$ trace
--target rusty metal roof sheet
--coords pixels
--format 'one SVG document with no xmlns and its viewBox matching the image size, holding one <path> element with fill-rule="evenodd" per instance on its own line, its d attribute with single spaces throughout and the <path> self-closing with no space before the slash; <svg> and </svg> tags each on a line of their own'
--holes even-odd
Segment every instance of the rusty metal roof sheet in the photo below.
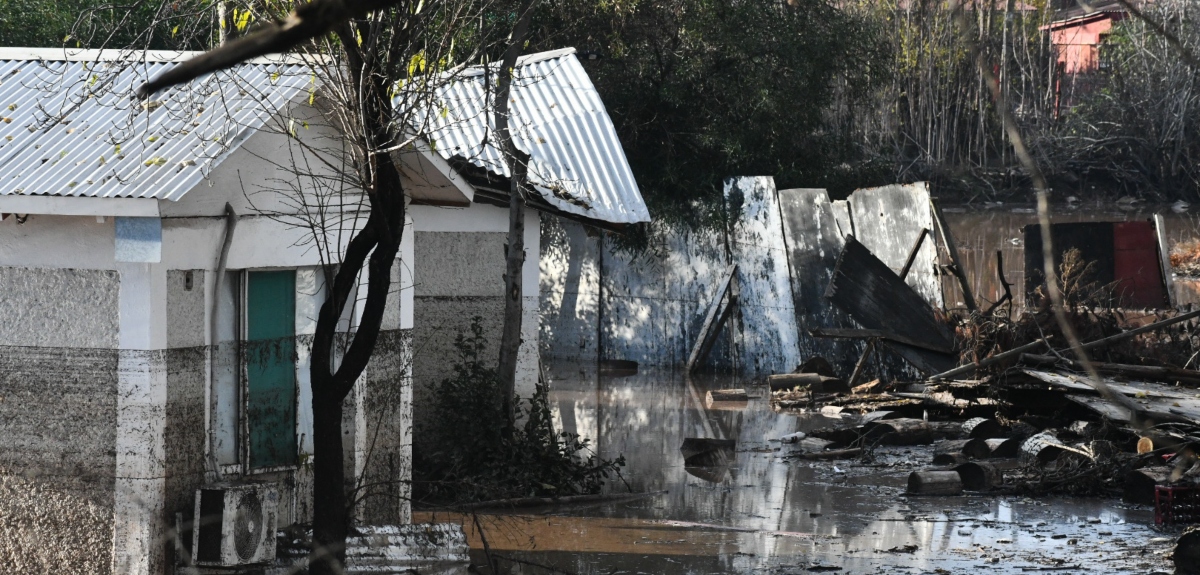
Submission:
<svg viewBox="0 0 1200 575">
<path fill-rule="evenodd" d="M 270 119 L 271 114 L 312 87 L 312 75 L 303 66 L 276 61 L 259 61 L 205 76 L 185 85 L 167 90 L 144 102 L 132 95 L 137 86 L 183 57 L 137 60 L 119 57 L 84 59 L 66 56 L 62 50 L 0 50 L 0 194 L 143 198 L 177 200 L 198 183 L 216 165 Z"/>
<path fill-rule="evenodd" d="M 565 212 L 613 223 L 649 222 L 648 212 L 613 125 L 597 91 L 576 56 L 573 48 L 527 55 L 519 60 L 515 70 L 510 105 L 513 122 L 512 134 L 517 148 L 530 155 L 529 177 L 536 190 L 549 204 Z M 456 156 L 494 174 L 508 178 L 509 170 L 492 136 L 493 116 L 485 82 L 494 83 L 495 78 L 485 78 L 483 67 L 457 74 L 453 81 L 437 89 L 438 107 L 419 119 L 434 149 L 447 161 Z"/>
</svg>

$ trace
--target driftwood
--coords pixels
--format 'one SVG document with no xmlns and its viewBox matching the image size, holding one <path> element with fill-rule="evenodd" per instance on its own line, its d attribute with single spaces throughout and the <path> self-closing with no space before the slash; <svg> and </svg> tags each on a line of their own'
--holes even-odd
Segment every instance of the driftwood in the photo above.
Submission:
<svg viewBox="0 0 1200 575">
<path fill-rule="evenodd" d="M 984 367 L 1019 356 L 1028 351 L 1046 343 L 1049 336 L 1045 338 L 1041 338 L 1035 341 L 984 359 L 977 362 L 958 367 L 950 370 L 930 377 L 933 380 L 945 380 L 950 379 L 973 372 L 980 368 Z"/>
<path fill-rule="evenodd" d="M 745 389 L 726 389 L 722 390 L 711 390 L 706 393 L 706 403 L 710 405 L 716 402 L 743 402 L 748 401 L 748 396 Z"/>
<path fill-rule="evenodd" d="M 1031 461 L 1035 461 L 1041 464 L 1045 464 L 1055 460 L 1066 451 L 1066 446 L 1062 444 L 1056 436 L 1050 432 L 1046 431 L 1030 437 L 1024 441 L 1021 447 L 1021 457 Z"/>
<path fill-rule="evenodd" d="M 838 378 L 824 376 L 811 373 L 798 373 L 794 374 L 781 374 L 768 376 L 767 380 L 771 391 L 791 390 L 798 387 L 806 388 L 813 393 L 848 393 L 850 389 L 846 382 Z"/>
<path fill-rule="evenodd" d="M 997 275 L 1000 283 L 1004 290 L 1004 294 L 984 312 L 984 316 L 991 316 L 993 312 L 1006 302 L 1011 302 L 1012 298 L 1011 289 L 1012 285 L 1005 277 L 1003 266 L 1003 257 L 1001 249 L 996 251 L 997 271 Z"/>
<path fill-rule="evenodd" d="M 964 489 L 972 491 L 986 491 L 998 486 L 1002 483 L 1003 476 L 999 468 L 989 462 L 969 462 L 953 468 L 959 475 Z"/>
<path fill-rule="evenodd" d="M 866 395 L 883 393 L 891 384 L 880 379 L 876 379 L 869 382 L 851 388 L 852 393 L 859 395 Z"/>
<path fill-rule="evenodd" d="M 1099 372 L 1121 375 L 1133 378 L 1161 380 L 1173 380 L 1184 381 L 1195 384 L 1200 384 L 1200 371 L 1160 366 L 1149 366 L 1096 362 L 1091 363 Z M 1076 361 L 1049 355 L 1023 354 L 1020 362 L 1033 365 L 1061 365 L 1079 371 L 1083 371 L 1083 365 Z"/>
<path fill-rule="evenodd" d="M 619 376 L 623 376 L 634 375 L 638 373 L 639 365 L 636 361 L 607 359 L 599 361 L 598 370 L 601 374 Z"/>
<path fill-rule="evenodd" d="M 915 471 L 909 475 L 907 493 L 914 495 L 957 495 L 963 492 L 963 484 L 958 471 Z"/>
<path fill-rule="evenodd" d="M 1200 317 L 1200 309 L 1171 318 L 1152 323 L 1145 326 L 1090 342 L 1082 344 L 1082 347 L 1085 351 L 1102 347 L 1130 339 L 1138 335 L 1155 331 L 1171 325 L 1195 318 Z"/>
</svg>

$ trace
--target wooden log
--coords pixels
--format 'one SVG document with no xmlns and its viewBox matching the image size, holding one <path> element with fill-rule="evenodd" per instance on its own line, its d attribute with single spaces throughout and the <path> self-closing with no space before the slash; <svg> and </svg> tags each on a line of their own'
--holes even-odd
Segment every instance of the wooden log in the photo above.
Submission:
<svg viewBox="0 0 1200 575">
<path fill-rule="evenodd" d="M 971 491 L 987 491 L 1000 485 L 1003 479 L 1001 471 L 995 466 L 987 462 L 976 461 L 962 464 L 954 468 L 959 475 L 964 489 Z"/>
<path fill-rule="evenodd" d="M 978 362 L 958 367 L 930 377 L 933 380 L 945 380 L 974 372 L 978 369 L 984 367 L 1019 356 L 1037 347 L 1046 343 L 1050 336 L 1048 336 L 1021 346 L 984 359 Z"/>
<path fill-rule="evenodd" d="M 990 451 L 988 458 L 1014 458 L 1019 456 L 1021 447 L 1023 440 L 1017 436 L 1010 438 L 991 438 L 984 440 Z"/>
<path fill-rule="evenodd" d="M 685 466 L 718 466 L 727 465 L 734 457 L 735 441 L 730 439 L 696 438 L 685 438 L 680 450 L 684 458 Z"/>
<path fill-rule="evenodd" d="M 780 374 L 768 376 L 768 383 L 772 391 L 791 390 L 799 387 L 808 389 L 814 393 L 846 393 L 850 391 L 849 387 L 844 380 L 810 373 L 800 373 L 796 374 Z"/>
<path fill-rule="evenodd" d="M 907 493 L 911 495 L 931 495 L 948 496 L 961 494 L 963 490 L 963 484 L 958 471 L 915 471 L 910 474 L 908 481 Z"/>
<path fill-rule="evenodd" d="M 962 430 L 965 435 L 970 438 L 986 439 L 1002 437 L 1004 431 L 1002 425 L 992 418 L 977 417 L 969 419 L 962 424 Z"/>
<path fill-rule="evenodd" d="M 939 442 L 934 445 L 934 451 L 935 455 L 939 454 L 956 453 L 961 453 L 971 459 L 982 459 L 990 456 L 990 451 L 984 439 L 965 439 L 961 440 L 947 440 Z"/>
<path fill-rule="evenodd" d="M 711 405 L 715 402 L 744 402 L 749 400 L 745 389 L 725 389 L 723 390 L 711 390 L 706 393 L 706 404 Z"/>
<path fill-rule="evenodd" d="M 1122 498 L 1126 503 L 1152 505 L 1155 501 L 1155 486 L 1168 484 L 1171 471 L 1170 467 L 1148 467 L 1129 471 L 1123 477 L 1124 481 Z"/>
<path fill-rule="evenodd" d="M 905 418 L 894 419 L 874 422 L 864 427 L 868 439 L 887 445 L 920 445 L 932 443 L 933 439 L 933 432 L 928 423 L 924 420 Z"/>
<path fill-rule="evenodd" d="M 1055 460 L 1062 454 L 1064 450 L 1062 444 L 1055 435 L 1049 432 L 1043 432 L 1030 437 L 1023 442 L 1021 448 L 1021 457 L 1041 464 L 1045 464 Z"/>
<path fill-rule="evenodd" d="M 889 387 L 889 384 L 880 379 L 876 379 L 869 382 L 856 386 L 852 387 L 852 393 L 860 395 L 870 395 L 882 393 Z"/>
<path fill-rule="evenodd" d="M 1168 326 L 1195 318 L 1200 317 L 1200 310 L 1196 310 L 1178 316 L 1149 324 L 1145 326 L 1082 344 L 1082 347 L 1084 351 L 1106 346 L 1133 338 L 1141 334 L 1156 331 Z"/>
<path fill-rule="evenodd" d="M 1173 560 L 1177 575 L 1200 575 L 1200 527 L 1192 527 L 1180 536 L 1173 551 Z"/>
</svg>

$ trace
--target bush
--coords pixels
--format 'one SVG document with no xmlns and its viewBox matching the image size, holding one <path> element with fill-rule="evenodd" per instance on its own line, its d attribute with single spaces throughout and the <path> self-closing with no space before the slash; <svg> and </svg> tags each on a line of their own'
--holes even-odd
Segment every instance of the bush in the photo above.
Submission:
<svg viewBox="0 0 1200 575">
<path fill-rule="evenodd" d="M 625 459 L 603 460 L 589 449 L 589 441 L 573 433 L 555 433 L 548 403 L 548 385 L 539 382 L 534 396 L 528 401 L 513 401 L 516 412 L 513 419 L 524 423 L 510 428 L 503 406 L 501 386 L 496 369 L 486 366 L 483 360 L 486 342 L 482 334 L 481 317 L 474 317 L 469 335 L 459 333 L 455 343 L 459 356 L 454 376 L 442 381 L 435 393 L 434 450 L 418 461 L 414 471 L 415 496 L 417 500 L 456 503 L 523 497 L 552 497 L 597 493 L 609 476 L 618 475 Z"/>
</svg>

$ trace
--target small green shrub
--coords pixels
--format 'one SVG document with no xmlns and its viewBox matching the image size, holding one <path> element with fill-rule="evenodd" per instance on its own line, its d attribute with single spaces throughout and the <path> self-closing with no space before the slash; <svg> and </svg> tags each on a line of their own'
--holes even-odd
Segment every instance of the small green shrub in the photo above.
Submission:
<svg viewBox="0 0 1200 575">
<path fill-rule="evenodd" d="M 496 369 L 486 366 L 483 359 L 486 346 L 479 317 L 474 317 L 469 335 L 460 333 L 454 342 L 460 356 L 453 376 L 442 381 L 435 393 L 435 423 L 432 430 L 435 447 L 417 461 L 414 470 L 414 494 L 418 500 L 445 503 L 458 503 L 522 497 L 547 497 L 597 493 L 609 476 L 618 475 L 625 459 L 607 460 L 600 458 L 589 449 L 589 440 L 572 433 L 555 433 L 548 403 L 548 387 L 540 382 L 533 397 L 527 401 L 514 401 L 516 412 L 514 420 L 524 422 L 510 429 L 503 407 L 501 387 Z"/>
</svg>

